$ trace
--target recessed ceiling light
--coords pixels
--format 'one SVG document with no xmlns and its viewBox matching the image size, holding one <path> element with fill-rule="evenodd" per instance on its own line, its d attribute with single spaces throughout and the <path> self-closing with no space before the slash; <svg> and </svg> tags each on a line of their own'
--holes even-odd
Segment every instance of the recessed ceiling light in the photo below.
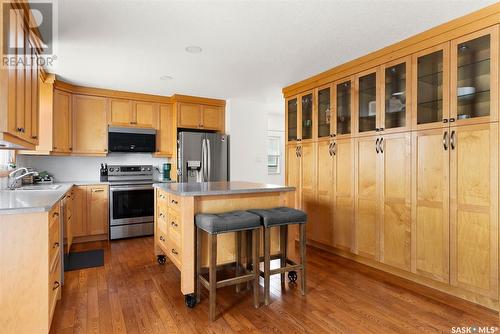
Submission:
<svg viewBox="0 0 500 334">
<path fill-rule="evenodd" d="M 164 75 L 160 77 L 160 80 L 172 80 L 173 78 L 173 77 L 168 75 Z"/>
<path fill-rule="evenodd" d="M 200 53 L 202 52 L 202 48 L 198 46 L 188 46 L 185 48 L 186 52 L 193 53 Z"/>
</svg>

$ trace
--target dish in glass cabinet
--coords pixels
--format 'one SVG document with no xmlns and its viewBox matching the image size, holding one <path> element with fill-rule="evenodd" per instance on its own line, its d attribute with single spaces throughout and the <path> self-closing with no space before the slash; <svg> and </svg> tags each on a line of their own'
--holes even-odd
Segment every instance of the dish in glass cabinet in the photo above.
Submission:
<svg viewBox="0 0 500 334">
<path fill-rule="evenodd" d="M 468 86 L 466 87 L 458 87 L 457 92 L 457 96 L 459 97 L 463 97 L 465 96 L 474 94 L 476 91 L 475 87 L 472 87 Z"/>
<path fill-rule="evenodd" d="M 391 97 L 388 102 L 389 103 L 388 108 L 388 113 L 391 113 L 398 112 L 402 111 L 405 106 L 400 99 L 395 97 Z"/>
</svg>

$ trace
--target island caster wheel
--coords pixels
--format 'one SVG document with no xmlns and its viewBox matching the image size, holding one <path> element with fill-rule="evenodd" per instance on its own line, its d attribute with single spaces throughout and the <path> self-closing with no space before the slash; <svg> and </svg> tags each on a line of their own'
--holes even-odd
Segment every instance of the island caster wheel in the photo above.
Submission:
<svg viewBox="0 0 500 334">
<path fill-rule="evenodd" d="M 194 308 L 197 302 L 196 301 L 196 297 L 194 295 L 190 294 L 189 295 L 185 295 L 185 303 L 188 308 Z"/>
<path fill-rule="evenodd" d="M 298 276 L 296 271 L 291 271 L 289 272 L 288 273 L 288 279 L 291 281 L 289 282 L 295 283 L 297 280 Z"/>
<path fill-rule="evenodd" d="M 158 255 L 157 258 L 157 260 L 160 265 L 164 265 L 166 262 L 166 256 L 164 255 Z"/>
</svg>

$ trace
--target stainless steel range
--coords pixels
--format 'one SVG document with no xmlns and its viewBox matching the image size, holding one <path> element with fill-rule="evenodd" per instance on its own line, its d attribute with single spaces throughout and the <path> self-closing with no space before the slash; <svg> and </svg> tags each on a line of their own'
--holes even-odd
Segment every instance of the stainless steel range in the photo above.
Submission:
<svg viewBox="0 0 500 334">
<path fill-rule="evenodd" d="M 153 166 L 149 165 L 108 165 L 108 180 L 110 184 L 110 199 L 109 203 L 110 223 L 110 240 L 131 237 L 153 235 L 154 231 L 154 203 L 153 176 Z"/>
</svg>

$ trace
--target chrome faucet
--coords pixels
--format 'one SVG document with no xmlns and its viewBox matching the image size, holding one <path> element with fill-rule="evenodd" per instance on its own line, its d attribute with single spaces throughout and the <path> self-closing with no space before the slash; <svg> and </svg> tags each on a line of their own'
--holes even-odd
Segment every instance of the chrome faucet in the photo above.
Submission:
<svg viewBox="0 0 500 334">
<path fill-rule="evenodd" d="M 28 171 L 28 169 L 24 167 L 21 167 L 9 173 L 9 182 L 8 187 L 10 190 L 14 190 L 20 186 L 19 182 L 22 178 L 26 176 L 31 175 L 37 176 L 39 172 L 33 171 Z M 17 173 L 22 171 L 23 173 L 20 175 L 16 176 Z"/>
</svg>

